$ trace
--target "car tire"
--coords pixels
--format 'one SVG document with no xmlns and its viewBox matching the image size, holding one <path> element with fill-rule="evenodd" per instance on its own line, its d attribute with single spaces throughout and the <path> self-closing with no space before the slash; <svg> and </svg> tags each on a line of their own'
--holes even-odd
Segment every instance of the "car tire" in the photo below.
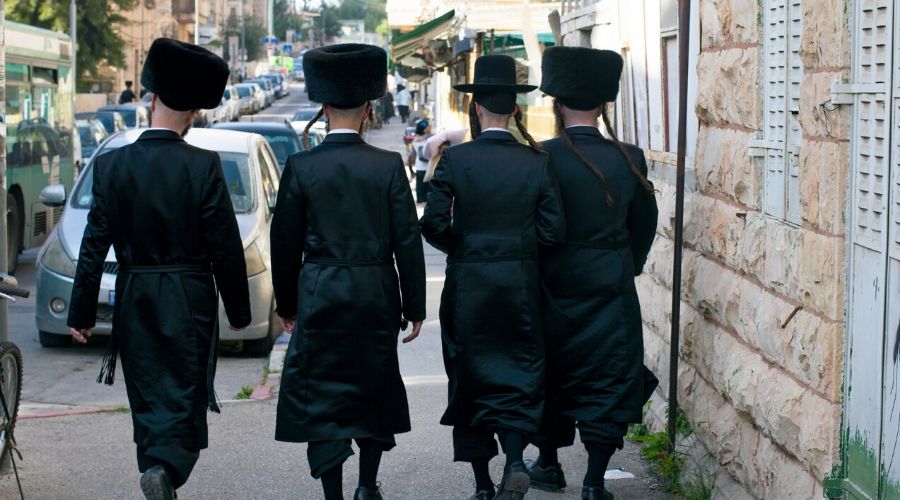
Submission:
<svg viewBox="0 0 900 500">
<path fill-rule="evenodd" d="M 10 275 L 14 274 L 17 267 L 18 259 L 21 246 L 21 226 L 20 228 L 22 210 L 18 203 L 17 198 L 11 194 L 7 194 L 7 218 L 6 216 L 8 253 L 7 258 L 7 271 Z"/>
<path fill-rule="evenodd" d="M 65 334 L 56 334 L 44 331 L 39 331 L 39 341 L 42 347 L 47 348 L 68 347 L 72 344 L 72 339 L 71 335 Z"/>
<path fill-rule="evenodd" d="M 242 351 L 244 355 L 251 357 L 264 357 L 269 355 L 273 347 L 275 338 L 280 334 L 280 325 L 277 317 L 275 313 L 274 299 L 270 306 L 269 323 L 269 327 L 267 331 L 267 335 L 258 339 L 244 340 Z"/>
</svg>

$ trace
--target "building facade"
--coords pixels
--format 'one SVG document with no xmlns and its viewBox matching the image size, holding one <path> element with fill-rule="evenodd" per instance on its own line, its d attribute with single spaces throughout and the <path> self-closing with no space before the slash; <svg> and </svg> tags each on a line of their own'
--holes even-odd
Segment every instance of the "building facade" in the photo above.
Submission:
<svg viewBox="0 0 900 500">
<path fill-rule="evenodd" d="M 699 441 L 718 468 L 716 497 L 809 498 L 847 494 L 852 498 L 895 498 L 900 496 L 900 460 L 896 460 L 900 414 L 897 410 L 900 337 L 900 112 L 900 44 L 895 27 L 899 13 L 891 0 L 703 0 L 692 2 L 690 53 L 687 179 L 678 397 Z M 645 323 L 646 364 L 663 379 L 647 420 L 662 420 L 669 368 L 674 206 L 674 154 L 677 137 L 678 31 L 676 0 L 569 0 L 561 6 L 562 43 L 620 51 L 626 62 L 616 116 L 620 135 L 647 150 L 661 208 L 658 238 L 639 284 Z"/>
</svg>

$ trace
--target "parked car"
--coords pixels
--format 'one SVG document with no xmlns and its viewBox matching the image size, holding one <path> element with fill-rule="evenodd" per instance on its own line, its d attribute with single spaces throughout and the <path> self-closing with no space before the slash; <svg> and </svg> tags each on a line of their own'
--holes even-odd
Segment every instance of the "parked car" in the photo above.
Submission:
<svg viewBox="0 0 900 500">
<path fill-rule="evenodd" d="M 241 114 L 240 103 L 240 99 L 233 85 L 229 85 L 225 89 L 223 96 L 223 107 L 225 111 L 225 121 L 235 121 L 239 120 Z"/>
<path fill-rule="evenodd" d="M 293 128 L 286 122 L 240 122 L 236 123 L 220 123 L 213 128 L 255 133 L 264 137 L 272 149 L 279 164 L 280 171 L 283 171 L 285 165 L 288 157 L 293 154 L 302 150 L 301 142 Z"/>
<path fill-rule="evenodd" d="M 239 100 L 241 114 L 256 114 L 261 108 L 260 99 L 264 99 L 261 89 L 254 84 L 238 84 L 234 86 Z"/>
<path fill-rule="evenodd" d="M 305 81 L 305 76 L 302 65 L 302 56 L 294 59 L 293 79 L 299 81 Z"/>
<path fill-rule="evenodd" d="M 322 142 L 327 134 L 327 127 L 323 120 L 320 120 L 314 123 L 309 132 L 309 147 L 311 148 L 316 146 Z M 291 126 L 297 135 L 302 144 L 302 138 L 305 128 L 309 122 L 309 120 L 300 120 L 290 122 Z"/>
<path fill-rule="evenodd" d="M 102 124 L 109 134 L 113 134 L 118 132 L 127 128 L 123 116 L 117 111 L 98 111 L 94 112 L 83 112 L 75 113 L 75 120 L 88 120 L 95 119 Z"/>
<path fill-rule="evenodd" d="M 269 225 L 277 194 L 279 174 L 274 154 L 265 139 L 259 135 L 234 131 L 210 129 L 193 129 L 184 137 L 188 144 L 217 152 L 220 157 L 244 247 L 250 290 L 252 322 L 245 330 L 237 331 L 220 327 L 220 337 L 224 340 L 242 340 L 245 354 L 266 355 L 280 330 L 275 312 L 270 268 Z M 69 197 L 61 185 L 48 186 L 41 192 L 41 201 L 48 206 L 65 207 L 62 217 L 38 253 L 36 284 L 36 320 L 41 346 L 67 346 L 71 340 L 66 323 L 77 258 L 92 199 L 93 165 L 100 154 L 133 143 L 144 130 L 130 129 L 112 136 L 103 143 L 76 183 Z M 94 333 L 100 335 L 110 334 L 112 323 L 114 291 L 118 266 L 114 252 L 110 248 L 101 280 L 101 290 Z M 228 321 L 220 300 L 219 325 L 227 325 Z"/>
<path fill-rule="evenodd" d="M 149 108 L 143 103 L 130 103 L 128 104 L 101 106 L 97 111 L 115 111 L 121 114 L 127 128 L 144 128 L 149 127 Z"/>
<path fill-rule="evenodd" d="M 258 84 L 263 91 L 264 91 L 266 99 L 265 107 L 269 107 L 275 100 L 275 94 L 274 87 L 271 81 L 267 79 L 263 78 L 258 78 L 256 79 L 249 80 L 246 82 Z"/>
<path fill-rule="evenodd" d="M 278 74 L 268 74 L 261 77 L 268 80 L 272 83 L 274 90 L 276 99 L 284 98 L 287 94 L 287 86 L 283 83 L 284 81 L 282 76 Z"/>
<path fill-rule="evenodd" d="M 306 122 L 311 120 L 317 115 L 321 108 L 319 107 L 305 107 L 297 110 L 294 115 L 291 121 L 302 121 Z"/>
<path fill-rule="evenodd" d="M 78 131 L 81 147 L 81 165 L 86 165 L 90 158 L 99 146 L 109 135 L 104 126 L 95 118 L 90 120 L 76 120 L 75 125 Z"/>
</svg>

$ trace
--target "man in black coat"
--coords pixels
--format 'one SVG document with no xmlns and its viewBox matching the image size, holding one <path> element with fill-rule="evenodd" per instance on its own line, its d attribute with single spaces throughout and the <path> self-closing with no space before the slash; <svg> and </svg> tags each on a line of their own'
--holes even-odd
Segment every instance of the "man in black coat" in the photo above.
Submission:
<svg viewBox="0 0 900 500">
<path fill-rule="evenodd" d="M 440 313 L 445 367 L 449 378 L 448 405 L 440 423 L 453 426 L 454 460 L 471 462 L 476 481 L 476 492 L 471 500 L 521 500 L 529 488 L 529 478 L 521 457 L 528 438 L 539 430 L 544 398 L 544 354 L 540 315 L 539 271 L 537 261 L 539 245 L 561 244 L 565 233 L 565 221 L 548 155 L 540 151 L 526 130 L 516 103 L 516 93 L 527 92 L 536 87 L 516 84 L 515 60 L 507 56 L 484 56 L 475 61 L 475 83 L 454 86 L 458 90 L 475 94 L 469 111 L 473 141 L 445 149 L 432 179 L 432 188 L 421 224 L 426 241 L 449 255 Z M 499 491 L 495 494 L 487 464 L 498 453 L 494 434 L 499 435 L 507 460 Z M 512 117 L 531 147 L 520 144 L 507 128 Z"/>
<path fill-rule="evenodd" d="M 533 487 L 557 491 L 567 485 L 557 458 L 557 448 L 573 444 L 576 426 L 589 456 L 582 490 L 582 500 L 607 500 L 613 497 L 605 488 L 604 473 L 614 451 L 622 446 L 628 424 L 640 422 L 644 405 L 658 381 L 644 366 L 641 311 L 634 279 L 643 268 L 656 233 L 658 211 L 652 184 L 647 179 L 647 166 L 642 150 L 616 140 L 607 113 L 607 104 L 616 100 L 623 58 L 613 51 L 576 47 L 551 47 L 544 52 L 541 90 L 555 98 L 553 105 L 559 137 L 541 143 L 552 159 L 552 167 L 558 181 L 567 219 L 567 237 L 564 244 L 542 251 L 541 264 L 547 368 L 547 396 L 542 431 L 535 440 L 542 452 L 537 462 L 528 465 Z M 596 127 L 601 117 L 607 128 L 608 139 Z"/>
<path fill-rule="evenodd" d="M 423 249 L 416 218 L 416 211 L 400 154 L 366 145 L 359 132 L 373 111 L 369 101 L 385 95 L 387 56 L 381 48 L 359 44 L 340 44 L 306 52 L 303 62 L 309 100 L 323 103 L 330 130 L 321 145 L 290 157 L 284 170 L 271 229 L 273 279 L 279 318 L 293 333 L 286 357 L 277 411 L 276 440 L 307 443 L 311 475 L 322 480 L 326 500 L 342 499 L 342 464 L 352 453 L 351 438 L 361 447 L 359 481 L 355 500 L 382 499 L 376 480 L 382 453 L 395 447 L 394 434 L 410 431 L 408 406 L 397 355 L 397 334 L 413 321 L 412 334 L 402 340 L 405 344 L 418 336 L 425 314 L 425 273 Z"/>
<path fill-rule="evenodd" d="M 141 489 L 148 499 L 173 499 L 177 488 L 186 482 L 207 440 L 206 410 L 219 411 L 213 388 L 218 334 L 218 289 L 232 329 L 241 329 L 251 322 L 249 296 L 243 247 L 218 154 L 191 146 L 182 139 L 198 109 L 215 107 L 221 99 L 229 70 L 223 59 L 199 47 L 162 37 L 152 44 L 142 74 L 142 85 L 155 93 L 151 105 L 153 128 L 144 132 L 135 143 L 99 156 L 86 174 L 91 176 L 93 198 L 81 247 L 67 322 L 76 341 L 85 342 L 95 324 L 102 268 L 110 246 L 114 247 L 120 269 L 116 280 L 112 339 L 99 379 L 112 385 L 117 355 L 121 357 L 133 422 Z"/>
</svg>

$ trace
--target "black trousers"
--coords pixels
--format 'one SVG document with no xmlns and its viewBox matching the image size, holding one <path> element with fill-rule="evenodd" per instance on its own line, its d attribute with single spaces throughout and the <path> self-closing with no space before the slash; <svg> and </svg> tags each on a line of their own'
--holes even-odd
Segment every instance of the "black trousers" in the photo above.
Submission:
<svg viewBox="0 0 900 500">
<path fill-rule="evenodd" d="M 427 172 L 416 170 L 416 199 L 417 203 L 426 203 L 430 184 L 424 181 L 424 178 Z"/>
<path fill-rule="evenodd" d="M 476 460 L 483 459 L 489 460 L 498 455 L 498 449 L 496 437 L 500 440 L 501 444 L 505 442 L 505 434 L 508 432 L 522 432 L 517 430 L 498 429 L 494 430 L 482 427 L 453 426 L 453 435 L 454 461 L 463 462 L 472 462 Z"/>
<path fill-rule="evenodd" d="M 188 479 L 200 455 L 199 450 L 195 451 L 187 450 L 176 445 L 166 446 L 155 446 L 150 449 L 137 445 L 137 458 L 139 471 L 142 473 L 155 466 L 162 465 L 169 475 L 176 489 L 182 486 Z"/>
<path fill-rule="evenodd" d="M 322 474 L 336 466 L 340 465 L 348 458 L 354 454 L 351 445 L 351 439 L 315 441 L 308 443 L 307 454 L 312 478 L 319 479 Z M 388 436 L 361 438 L 355 439 L 359 447 L 371 445 L 380 447 L 382 451 L 389 451 L 397 445 L 393 435 Z"/>
<path fill-rule="evenodd" d="M 532 443 L 540 448 L 560 448 L 573 445 L 575 440 L 575 430 L 578 429 L 581 441 L 585 443 L 590 442 L 614 445 L 617 449 L 622 449 L 624 445 L 624 439 L 629 423 L 577 421 L 573 418 L 548 412 L 544 416 L 539 433 L 532 439 Z"/>
<path fill-rule="evenodd" d="M 401 121 L 402 123 L 406 123 L 409 115 L 409 106 L 407 105 L 399 105 L 397 106 Z"/>
</svg>

